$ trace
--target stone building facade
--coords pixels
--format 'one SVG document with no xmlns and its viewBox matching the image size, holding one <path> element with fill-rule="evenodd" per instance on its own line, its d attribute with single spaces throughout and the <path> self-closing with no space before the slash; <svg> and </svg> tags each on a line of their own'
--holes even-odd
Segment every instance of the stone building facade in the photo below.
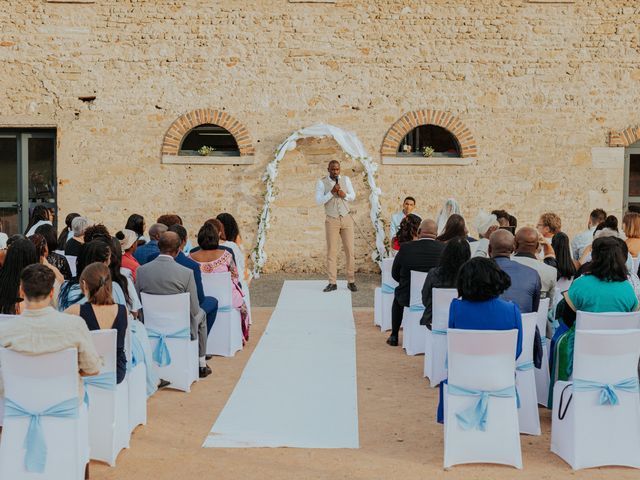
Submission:
<svg viewBox="0 0 640 480">
<path fill-rule="evenodd" d="M 160 213 L 179 213 L 193 236 L 204 219 L 226 210 L 238 218 L 246 250 L 252 249 L 263 192 L 261 177 L 277 146 L 295 130 L 323 121 L 357 134 L 374 160 L 380 163 L 377 182 L 382 190 L 382 215 L 386 220 L 408 194 L 417 197 L 417 213 L 434 218 L 446 197 L 456 198 L 470 221 L 480 209 L 505 208 L 523 224 L 535 224 L 540 213 L 554 210 L 563 219 L 563 230 L 572 235 L 584 228 L 589 211 L 598 206 L 620 216 L 625 200 L 625 153 L 640 137 L 640 6 L 636 0 L 580 0 L 572 1 L 484 0 L 384 1 L 204 0 L 4 0 L 0 6 L 0 130 L 55 128 L 56 199 L 60 218 L 76 210 L 115 229 L 121 228 L 131 212 L 145 215 L 148 226 Z M 373 238 L 367 191 L 359 164 L 346 157 L 332 139 L 303 140 L 282 161 L 266 252 L 269 256 L 266 270 L 321 271 L 324 257 L 323 212 L 313 202 L 314 185 L 331 158 L 342 160 L 359 196 L 354 206 L 357 225 L 358 269 L 366 271 L 376 268 L 368 255 Z M 177 151 L 191 127 L 212 123 L 226 128 L 238 142 L 240 157 L 181 157 Z M 397 156 L 404 135 L 419 124 L 439 125 L 454 135 L 460 148 L 454 157 Z"/>
</svg>

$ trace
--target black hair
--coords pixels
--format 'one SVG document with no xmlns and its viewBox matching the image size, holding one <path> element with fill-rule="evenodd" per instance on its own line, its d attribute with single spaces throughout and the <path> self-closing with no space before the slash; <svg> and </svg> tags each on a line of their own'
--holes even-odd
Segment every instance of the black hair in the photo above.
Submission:
<svg viewBox="0 0 640 480">
<path fill-rule="evenodd" d="M 399 226 L 398 231 L 396 234 L 396 238 L 399 244 L 414 240 L 416 238 L 421 221 L 420 217 L 414 214 L 409 214 L 404 217 Z"/>
<path fill-rule="evenodd" d="M 458 294 L 463 300 L 476 301 L 484 301 L 498 297 L 511 286 L 511 280 L 508 274 L 503 271 L 493 259 L 478 257 L 474 257 L 463 264 L 458 273 L 457 286 Z"/>
<path fill-rule="evenodd" d="M 413 202 L 415 206 L 416 202 L 415 198 L 411 196 L 407 196 L 403 201 L 403 203 L 408 200 L 413 201 Z"/>
<path fill-rule="evenodd" d="M 508 220 L 506 221 L 510 221 L 510 214 L 505 210 L 494 210 L 490 213 L 494 215 L 495 215 L 497 219 L 498 219 L 502 218 Z"/>
<path fill-rule="evenodd" d="M 125 228 L 134 231 L 139 236 L 144 236 L 144 217 L 141 215 L 133 213 L 135 214 L 130 215 L 126 223 Z"/>
<path fill-rule="evenodd" d="M 122 251 L 120 241 L 116 238 L 112 238 L 108 243 L 110 250 L 110 259 L 109 268 L 112 282 L 117 283 L 121 288 L 124 294 L 127 306 L 131 307 L 132 305 L 131 299 L 129 293 L 127 278 L 120 271 L 122 264 Z"/>
<path fill-rule="evenodd" d="M 442 242 L 446 242 L 456 237 L 462 237 L 466 238 L 466 227 L 464 218 L 458 214 L 453 214 L 449 216 L 449 217 L 440 236 L 435 239 Z"/>
<path fill-rule="evenodd" d="M 614 215 L 610 215 L 606 217 L 604 221 L 599 224 L 598 225 L 595 230 L 594 233 L 601 230 L 607 228 L 615 231 L 618 232 L 618 219 Z"/>
<path fill-rule="evenodd" d="M 57 246 L 53 250 L 49 247 L 50 252 L 56 249 L 64 251 L 66 245 L 67 239 L 69 233 L 72 229 L 71 225 L 73 220 L 81 215 L 78 213 L 69 213 L 65 218 L 65 228 L 61 232 L 57 239 Z M 36 230 L 38 234 L 39 232 Z"/>
<path fill-rule="evenodd" d="M 25 234 L 30 230 L 33 225 L 40 221 L 49 221 L 50 207 L 40 204 L 39 204 L 34 207 L 30 216 L 29 222 L 25 230 Z"/>
<path fill-rule="evenodd" d="M 456 281 L 459 270 L 462 265 L 470 259 L 471 255 L 469 242 L 464 238 L 462 237 L 456 237 L 447 242 L 439 262 L 439 272 L 443 281 L 448 285 L 454 285 Z"/>
<path fill-rule="evenodd" d="M 47 248 L 47 243 L 45 237 L 41 235 L 36 233 L 27 238 L 33 243 L 36 248 L 36 253 L 39 259 L 45 256 L 45 251 Z"/>
<path fill-rule="evenodd" d="M 516 217 L 510 214 L 508 215 L 509 225 L 511 227 L 513 227 L 513 233 L 517 227 L 518 222 Z"/>
<path fill-rule="evenodd" d="M 38 263 L 39 259 L 37 255 L 36 248 L 31 241 L 23 237 L 13 236 L 12 241 L 8 246 L 3 266 L 0 270 L 0 313 L 5 314 L 16 314 L 15 305 L 18 299 L 20 276 L 23 269 L 29 265 Z"/>
<path fill-rule="evenodd" d="M 197 236 L 198 244 L 202 250 L 216 250 L 219 244 L 219 239 L 218 232 L 216 228 L 213 224 L 209 223 L 205 223 L 200 229 Z"/>
<path fill-rule="evenodd" d="M 563 232 L 558 232 L 552 237 L 551 245 L 555 254 L 557 265 L 556 264 L 557 272 L 557 279 L 563 278 L 570 279 L 576 275 L 576 269 L 571 254 L 569 237 Z"/>
<path fill-rule="evenodd" d="M 227 241 L 237 242 L 236 241 L 239 234 L 239 228 L 237 223 L 235 219 L 231 214 L 227 213 L 220 213 L 216 218 L 221 221 L 224 227 L 225 235 Z"/>
<path fill-rule="evenodd" d="M 602 237 L 594 240 L 592 244 L 592 261 L 588 273 L 604 281 L 619 282 L 627 280 L 628 271 L 626 265 L 627 256 L 621 244 L 625 243 L 621 240 L 614 237 Z"/>
<path fill-rule="evenodd" d="M 106 226 L 102 224 L 95 224 L 89 226 L 84 230 L 83 237 L 85 244 L 97 239 L 101 239 L 107 242 L 111 240 L 111 236 Z"/>
<path fill-rule="evenodd" d="M 31 264 L 23 269 L 20 275 L 20 282 L 26 298 L 30 300 L 40 300 L 45 298 L 52 292 L 55 281 L 55 275 L 53 271 L 45 265 L 39 264 Z"/>
<path fill-rule="evenodd" d="M 590 218 L 593 223 L 596 224 L 602 223 L 606 219 L 607 215 L 605 210 L 598 208 L 593 210 L 590 214 Z"/>
<path fill-rule="evenodd" d="M 84 269 L 92 263 L 97 262 L 103 263 L 110 258 L 111 252 L 107 239 L 99 238 L 88 243 L 83 244 L 80 249 L 80 252 L 76 260 L 76 276 L 65 282 L 60 289 L 59 297 L 59 307 L 62 311 L 69 306 L 77 303 L 84 295 L 80 292 L 75 298 L 69 298 L 70 289 L 75 285 L 79 284 L 79 279 Z"/>
<path fill-rule="evenodd" d="M 43 236 L 46 241 L 49 253 L 52 254 L 57 249 L 58 241 L 55 226 L 47 224 L 43 224 L 38 227 L 35 231 L 35 233 Z"/>
<path fill-rule="evenodd" d="M 173 225 L 171 225 L 168 229 L 168 231 L 172 232 L 177 233 L 180 238 L 181 242 L 185 242 L 187 240 L 188 234 L 186 229 L 184 226 L 177 224 Z"/>
</svg>

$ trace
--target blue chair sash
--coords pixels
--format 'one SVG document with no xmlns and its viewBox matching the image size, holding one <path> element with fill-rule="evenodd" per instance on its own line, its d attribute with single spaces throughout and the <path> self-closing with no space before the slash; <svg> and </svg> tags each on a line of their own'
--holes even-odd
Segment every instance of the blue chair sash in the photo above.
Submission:
<svg viewBox="0 0 640 480">
<path fill-rule="evenodd" d="M 546 336 L 542 335 L 541 336 L 541 344 L 543 347 L 547 345 L 548 344 L 548 340 Z"/>
<path fill-rule="evenodd" d="M 115 391 L 116 387 L 116 373 L 112 371 L 99 374 L 99 375 L 83 377 L 83 382 L 85 389 L 84 399 L 84 403 L 89 407 L 89 397 L 87 387 L 91 386 L 105 390 Z"/>
<path fill-rule="evenodd" d="M 447 331 L 445 330 L 433 329 L 431 330 L 432 334 L 439 335 L 447 335 Z"/>
<path fill-rule="evenodd" d="M 218 310 L 217 311 L 218 313 L 222 313 L 231 312 L 232 310 L 232 306 L 230 305 L 226 305 L 222 306 L 218 306 Z"/>
<path fill-rule="evenodd" d="M 141 363 L 145 363 L 145 357 L 144 350 L 139 338 L 134 334 L 132 332 L 131 339 L 131 362 L 127 362 L 127 371 L 129 371 L 136 366 Z"/>
<path fill-rule="evenodd" d="M 29 417 L 30 421 L 23 447 L 26 451 L 25 456 L 25 468 L 28 472 L 43 473 L 45 468 L 47 457 L 47 448 L 41 423 L 41 417 L 74 418 L 78 418 L 78 399 L 75 397 L 59 403 L 39 412 L 34 412 L 27 409 L 5 397 L 5 417 Z"/>
<path fill-rule="evenodd" d="M 386 283 L 382 283 L 381 289 L 381 293 L 388 294 L 393 294 L 395 291 L 395 287 Z"/>
<path fill-rule="evenodd" d="M 413 304 L 415 305 L 410 305 L 409 310 L 412 312 L 423 312 L 425 309 L 424 305 L 420 304 Z"/>
<path fill-rule="evenodd" d="M 527 362 L 516 365 L 516 370 L 519 371 L 523 372 L 525 371 L 532 370 L 534 367 L 534 362 L 532 361 L 528 361 L 530 362 Z"/>
<path fill-rule="evenodd" d="M 190 339 L 190 328 L 185 328 L 174 333 L 164 334 L 153 329 L 147 327 L 147 332 L 149 337 L 158 340 L 153 353 L 153 360 L 161 367 L 163 367 L 171 364 L 171 356 L 168 347 L 165 340 L 169 338 L 176 339 Z"/>
<path fill-rule="evenodd" d="M 476 429 L 482 431 L 486 430 L 489 397 L 509 398 L 516 397 L 516 390 L 514 384 L 503 389 L 494 391 L 488 391 L 469 389 L 450 384 L 448 386 L 448 393 L 457 396 L 465 396 L 478 397 L 477 401 L 470 407 L 462 411 L 455 414 L 459 425 L 464 430 Z"/>
<path fill-rule="evenodd" d="M 619 405 L 619 399 L 616 390 L 631 393 L 636 393 L 640 392 L 639 377 L 631 377 L 614 384 L 607 384 L 581 379 L 573 379 L 573 391 L 585 392 L 592 391 L 600 391 L 599 402 L 600 405 L 604 405 L 608 404 L 614 406 Z"/>
</svg>

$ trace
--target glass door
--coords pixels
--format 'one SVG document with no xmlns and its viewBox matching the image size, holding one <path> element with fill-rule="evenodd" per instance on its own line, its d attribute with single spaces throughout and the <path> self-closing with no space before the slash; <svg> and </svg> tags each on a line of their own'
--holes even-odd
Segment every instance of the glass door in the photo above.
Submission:
<svg viewBox="0 0 640 480">
<path fill-rule="evenodd" d="M 13 130 L 0 130 L 0 231 L 10 234 L 23 233 L 28 223 L 30 210 L 37 204 L 43 204 L 56 211 L 56 186 L 55 131 L 45 130 L 18 131 Z"/>
</svg>

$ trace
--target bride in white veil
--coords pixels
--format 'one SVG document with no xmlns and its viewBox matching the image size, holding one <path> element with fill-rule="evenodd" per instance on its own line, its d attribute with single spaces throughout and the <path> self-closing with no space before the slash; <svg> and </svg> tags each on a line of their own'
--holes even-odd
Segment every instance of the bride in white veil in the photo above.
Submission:
<svg viewBox="0 0 640 480">
<path fill-rule="evenodd" d="M 452 198 L 446 200 L 437 217 L 437 221 L 438 235 L 441 235 L 444 230 L 445 225 L 449 217 L 453 214 L 461 214 L 460 207 L 457 201 Z"/>
</svg>

